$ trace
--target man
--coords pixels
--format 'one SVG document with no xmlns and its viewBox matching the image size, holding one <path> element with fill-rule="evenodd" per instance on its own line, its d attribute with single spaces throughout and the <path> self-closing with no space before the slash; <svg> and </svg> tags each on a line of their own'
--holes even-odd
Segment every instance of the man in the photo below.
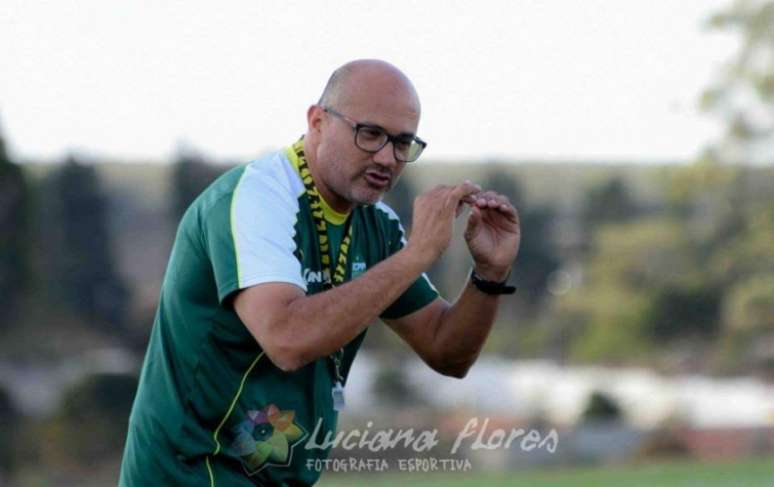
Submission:
<svg viewBox="0 0 774 487">
<path fill-rule="evenodd" d="M 396 215 L 379 200 L 396 182 L 406 164 L 417 159 L 426 144 L 416 136 L 420 113 L 418 95 L 405 75 L 384 61 L 360 60 L 341 67 L 332 76 L 319 103 L 307 109 L 307 134 L 292 146 L 224 174 L 199 196 L 183 217 L 174 244 L 131 418 L 121 474 L 120 485 L 312 485 L 320 473 L 307 468 L 307 460 L 327 457 L 328 451 L 304 446 L 316 430 L 318 446 L 336 426 L 338 411 L 344 407 L 346 378 L 369 323 L 380 317 L 397 332 L 430 367 L 445 375 L 463 377 L 477 357 L 493 322 L 499 295 L 514 290 L 504 284 L 518 249 L 520 236 L 518 214 L 506 198 L 470 183 L 436 187 L 415 199 L 411 237 L 406 241 Z M 453 224 L 464 203 L 472 207 L 464 235 L 473 259 L 473 273 L 453 305 L 440 298 L 424 274 L 449 245 Z"/>
</svg>

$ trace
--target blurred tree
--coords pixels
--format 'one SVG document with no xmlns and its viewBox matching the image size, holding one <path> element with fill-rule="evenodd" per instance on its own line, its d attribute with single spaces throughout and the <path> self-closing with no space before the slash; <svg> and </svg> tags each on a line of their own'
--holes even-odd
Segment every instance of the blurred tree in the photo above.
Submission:
<svg viewBox="0 0 774 487">
<path fill-rule="evenodd" d="M 625 182 L 619 177 L 612 178 L 599 182 L 587 189 L 582 203 L 581 218 L 582 225 L 585 235 L 584 241 L 588 241 L 600 225 L 610 223 L 620 223 L 633 220 L 638 214 L 638 206 Z"/>
<path fill-rule="evenodd" d="M 760 274 L 741 282 L 732 289 L 724 306 L 725 324 L 730 331 L 743 332 L 751 332 L 774 333 L 774 274 Z"/>
<path fill-rule="evenodd" d="M 522 233 L 518 257 L 511 280 L 518 288 L 519 297 L 529 305 L 535 306 L 539 304 L 546 295 L 549 276 L 559 268 L 559 259 L 552 235 L 552 226 L 555 215 L 551 208 L 543 206 L 533 206 L 527 202 L 520 184 L 516 178 L 505 171 L 498 170 L 488 173 L 481 186 L 486 190 L 491 190 L 507 196 L 511 202 L 519 211 Z"/>
<path fill-rule="evenodd" d="M 136 377 L 124 374 L 101 373 L 88 376 L 70 388 L 64 395 L 56 415 L 49 423 L 45 433 L 45 443 L 42 447 L 42 455 L 47 458 L 54 458 L 67 463 L 72 462 L 86 466 L 107 458 L 115 458 L 121 452 L 125 442 L 127 424 L 138 382 Z"/>
<path fill-rule="evenodd" d="M 711 18 L 709 23 L 712 28 L 725 30 L 736 29 L 741 37 L 740 49 L 727 65 L 717 81 L 703 94 L 702 104 L 704 108 L 720 114 L 728 122 L 724 138 L 709 151 L 713 159 L 729 163 L 770 162 L 774 156 L 774 0 L 736 0 L 731 6 Z"/>
<path fill-rule="evenodd" d="M 52 172 L 45 183 L 43 240 L 47 263 L 46 278 L 53 295 L 79 314 L 104 326 L 123 326 L 129 306 L 129 289 L 117 271 L 113 256 L 113 248 L 107 223 L 108 209 L 95 168 L 80 163 L 70 156 L 63 164 Z"/>
<path fill-rule="evenodd" d="M 682 318 L 688 317 L 694 325 L 689 326 L 669 314 L 683 303 L 699 298 L 689 293 L 694 282 L 700 282 L 703 275 L 694 246 L 678 222 L 666 219 L 651 218 L 632 222 L 603 225 L 597 230 L 593 243 L 593 251 L 588 260 L 583 284 L 559 298 L 556 305 L 556 322 L 566 326 L 554 331 L 554 344 L 566 333 L 575 337 L 572 343 L 565 344 L 573 358 L 584 361 L 605 361 L 626 362 L 645 358 L 655 350 L 654 338 L 661 332 L 699 328 L 706 322 L 717 323 L 716 308 L 710 307 L 711 315 L 695 316 L 692 310 L 680 310 Z M 703 290 L 695 292 L 701 297 Z"/>
<path fill-rule="evenodd" d="M 706 258 L 714 251 L 727 245 L 729 241 L 745 230 L 753 193 L 745 182 L 748 177 L 742 168 L 723 164 L 705 154 L 691 165 L 673 169 L 663 176 L 662 182 L 666 197 L 666 212 L 682 223 L 684 231 L 698 244 L 701 257 Z"/>
<path fill-rule="evenodd" d="M 660 183 L 665 189 L 665 194 L 667 210 L 676 218 L 683 218 L 690 215 L 693 203 L 698 200 L 724 193 L 737 176 L 737 169 L 720 163 L 708 154 L 704 154 L 691 165 L 668 168 L 661 173 Z"/>
<path fill-rule="evenodd" d="M 676 285 L 671 284 L 653 293 L 654 299 L 646 314 L 653 331 L 661 335 L 665 325 L 672 323 L 675 327 L 668 335 L 681 329 L 687 331 L 700 325 L 706 336 L 714 336 L 719 331 L 713 352 L 716 370 L 737 373 L 748 371 L 766 361 L 774 359 L 774 354 L 765 351 L 768 332 L 752 316 L 750 302 L 761 298 L 752 296 L 766 287 L 757 278 L 774 272 L 774 196 L 771 192 L 774 173 L 770 168 L 757 168 L 726 164 L 705 155 L 692 165 L 675 169 L 673 178 L 664 181 L 672 215 L 680 222 L 688 240 L 693 242 L 695 258 L 701 263 L 701 273 Z"/>
<path fill-rule="evenodd" d="M 736 234 L 724 240 L 722 244 L 717 244 L 708 259 L 708 271 L 712 274 L 712 278 L 727 289 L 755 275 L 774 274 L 774 214 L 774 194 L 771 194 L 768 202 L 764 202 L 757 208 L 750 210 L 745 218 L 746 225 L 738 230 Z"/>
<path fill-rule="evenodd" d="M 768 244 L 761 244 L 769 236 L 757 229 L 754 221 L 761 197 L 770 194 L 770 185 L 761 189 L 762 173 L 750 167 L 750 163 L 769 162 L 774 158 L 774 0 L 738 0 L 709 19 L 709 26 L 714 29 L 737 31 L 741 39 L 739 50 L 729 61 L 713 84 L 704 92 L 701 102 L 703 108 L 718 115 L 726 122 L 725 135 L 706 150 L 694 164 L 678 170 L 665 186 L 670 208 L 684 223 L 685 228 L 697 242 L 699 259 L 709 260 L 708 277 L 719 286 L 719 292 L 724 292 L 759 266 L 774 268 Z"/>
<path fill-rule="evenodd" d="M 723 319 L 724 333 L 718 343 L 713 357 L 715 366 L 719 371 L 736 373 L 756 371 L 771 381 L 774 376 L 774 277 L 770 274 L 758 274 L 741 281 L 731 288 L 723 303 Z"/>
<path fill-rule="evenodd" d="M 29 280 L 28 252 L 29 238 L 29 188 L 21 168 L 10 160 L 1 133 L 0 135 L 0 307 L 3 311 L 3 319 L 0 326 L 6 325 L 15 318 L 19 310 L 21 297 Z"/>
<path fill-rule="evenodd" d="M 639 362 L 647 358 L 653 351 L 652 345 L 642 330 L 642 317 L 647 308 L 648 302 L 646 297 L 621 287 L 617 287 L 612 283 L 591 285 L 560 298 L 558 323 L 565 327 L 555 329 L 552 342 L 558 342 L 562 349 L 568 352 L 571 359 L 583 362 L 601 362 L 615 364 Z M 567 342 L 561 343 L 567 335 L 572 339 Z"/>
<path fill-rule="evenodd" d="M 176 227 L 182 216 L 190 205 L 208 185 L 212 182 L 223 172 L 223 168 L 217 167 L 207 162 L 202 155 L 189 148 L 180 148 L 173 168 L 171 180 L 171 217 Z"/>
<path fill-rule="evenodd" d="M 16 455 L 17 446 L 18 423 L 21 418 L 13 403 L 11 396 L 3 387 L 0 387 L 0 483 L 7 473 L 12 472 L 16 465 L 17 456 Z"/>
<path fill-rule="evenodd" d="M 522 208 L 527 201 L 520 181 L 508 171 L 496 167 L 489 171 L 486 176 L 481 185 L 484 190 L 491 190 L 504 195 L 508 197 L 512 204 L 518 208 Z"/>
<path fill-rule="evenodd" d="M 590 258 L 587 272 L 589 283 L 606 284 L 639 293 L 669 284 L 693 279 L 701 268 L 691 239 L 683 232 L 680 221 L 658 218 L 648 218 L 622 224 L 606 225 L 596 233 L 594 241 L 594 252 Z"/>
<path fill-rule="evenodd" d="M 583 422 L 617 422 L 623 420 L 623 412 L 617 401 L 607 394 L 600 391 L 594 391 L 590 396 L 589 401 L 582 415 Z"/>
<path fill-rule="evenodd" d="M 643 317 L 643 327 L 653 340 L 658 341 L 684 337 L 689 338 L 713 338 L 718 330 L 720 323 L 720 304 L 722 296 L 719 289 L 703 281 L 699 281 L 694 283 L 661 287 L 654 290 L 646 311 Z"/>
<path fill-rule="evenodd" d="M 519 292 L 530 303 L 536 305 L 542 302 L 546 296 L 549 278 L 559 267 L 560 262 L 554 242 L 552 231 L 552 225 L 555 214 L 553 210 L 547 207 L 537 207 L 530 209 L 525 209 L 520 214 L 521 226 L 523 233 L 513 279 L 513 283 L 519 288 Z"/>
</svg>

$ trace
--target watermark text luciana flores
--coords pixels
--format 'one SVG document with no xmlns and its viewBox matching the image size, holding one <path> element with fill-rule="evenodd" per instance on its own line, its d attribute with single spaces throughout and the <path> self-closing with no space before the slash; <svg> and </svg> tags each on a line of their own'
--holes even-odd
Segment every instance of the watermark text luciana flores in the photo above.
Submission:
<svg viewBox="0 0 774 487">
<path fill-rule="evenodd" d="M 371 430 L 374 422 L 368 421 L 365 429 L 341 430 L 335 434 L 331 431 L 326 431 L 322 440 L 322 420 L 318 420 L 313 432 L 309 437 L 304 447 L 309 450 L 314 449 L 340 448 L 349 451 L 357 449 L 379 452 L 400 448 L 410 448 L 419 453 L 432 451 L 439 443 L 437 429 L 428 430 L 400 429 L 385 429 Z M 558 434 L 554 428 L 543 435 L 535 429 L 525 430 L 521 428 L 512 428 L 508 431 L 500 428 L 489 429 L 489 418 L 485 418 L 481 421 L 474 417 L 469 420 L 457 435 L 449 454 L 454 455 L 462 448 L 466 447 L 472 450 L 487 450 L 517 448 L 527 452 L 537 449 L 543 449 L 550 453 L 554 453 L 558 445 Z"/>
</svg>

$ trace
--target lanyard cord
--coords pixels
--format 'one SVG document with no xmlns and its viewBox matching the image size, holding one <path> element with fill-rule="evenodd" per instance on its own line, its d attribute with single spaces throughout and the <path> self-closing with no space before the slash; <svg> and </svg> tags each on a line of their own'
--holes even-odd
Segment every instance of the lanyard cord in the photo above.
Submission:
<svg viewBox="0 0 774 487">
<path fill-rule="evenodd" d="M 305 187 L 309 202 L 312 218 L 314 222 L 317 234 L 321 260 L 322 275 L 328 279 L 324 281 L 324 289 L 328 290 L 344 282 L 349 248 L 352 238 L 352 213 L 347 218 L 334 272 L 331 276 L 331 261 L 330 248 L 327 230 L 327 224 L 324 217 L 320 194 L 315 185 L 305 157 L 303 139 L 293 144 L 292 148 L 298 159 L 298 171 Z M 330 356 L 333 366 L 335 380 L 343 385 L 343 379 L 341 368 L 344 352 L 343 346 Z"/>
</svg>

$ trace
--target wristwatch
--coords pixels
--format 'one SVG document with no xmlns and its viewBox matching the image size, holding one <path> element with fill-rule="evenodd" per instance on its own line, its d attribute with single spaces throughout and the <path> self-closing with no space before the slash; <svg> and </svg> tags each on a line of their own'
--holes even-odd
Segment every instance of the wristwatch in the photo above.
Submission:
<svg viewBox="0 0 774 487">
<path fill-rule="evenodd" d="M 474 269 L 471 272 L 471 280 L 475 287 L 484 293 L 492 295 L 510 294 L 514 294 L 516 290 L 516 287 L 507 285 L 507 276 L 504 282 L 500 282 L 488 281 L 477 275 Z"/>
</svg>

